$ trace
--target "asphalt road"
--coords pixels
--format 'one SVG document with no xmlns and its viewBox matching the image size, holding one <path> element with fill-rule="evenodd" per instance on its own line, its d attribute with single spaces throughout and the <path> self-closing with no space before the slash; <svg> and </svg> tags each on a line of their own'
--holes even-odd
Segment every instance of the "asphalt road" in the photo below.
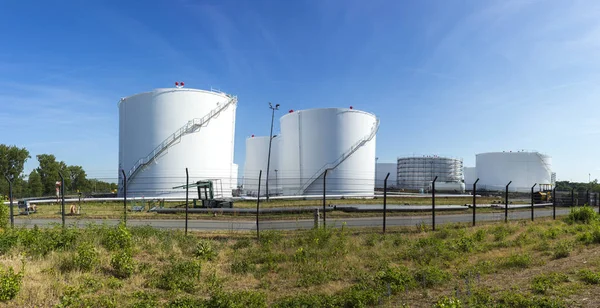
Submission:
<svg viewBox="0 0 600 308">
<path fill-rule="evenodd" d="M 201 231 L 249 231 L 256 230 L 256 222 L 252 220 L 188 220 L 188 230 Z M 309 229 L 314 227 L 314 220 L 278 220 L 260 221 L 260 230 L 286 230 Z M 165 219 L 132 219 L 127 221 L 127 226 L 150 226 L 161 229 L 183 229 L 185 225 L 185 220 Z M 328 219 L 327 226 L 340 227 L 345 223 L 345 227 L 377 227 L 382 226 L 382 217 L 368 217 L 362 218 Z M 386 222 L 387 226 L 415 226 L 420 224 L 431 225 L 433 220 L 430 214 L 421 216 L 402 216 L 388 217 Z M 42 227 L 61 223 L 61 219 L 44 219 L 15 217 L 15 226 L 33 227 L 35 225 Z M 436 225 L 451 223 L 467 223 L 472 222 L 472 213 L 467 214 L 448 214 L 436 216 Z M 65 223 L 83 226 L 89 223 L 115 225 L 119 223 L 119 219 L 77 219 L 67 218 Z M 477 222 L 504 221 L 504 213 L 482 213 L 477 215 Z M 509 221 L 516 220 L 530 219 L 532 214 L 528 211 L 516 211 L 507 213 Z M 552 217 L 552 209 L 535 209 L 535 217 Z M 556 209 L 556 216 L 569 214 L 569 208 Z"/>
</svg>

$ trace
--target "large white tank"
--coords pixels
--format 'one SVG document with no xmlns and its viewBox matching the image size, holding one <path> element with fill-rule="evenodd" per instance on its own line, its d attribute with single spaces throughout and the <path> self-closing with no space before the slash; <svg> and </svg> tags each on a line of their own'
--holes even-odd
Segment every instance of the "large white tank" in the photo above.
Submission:
<svg viewBox="0 0 600 308">
<path fill-rule="evenodd" d="M 246 158 L 244 168 L 244 183 L 243 188 L 245 194 L 253 196 L 258 195 L 259 172 L 262 170 L 262 174 L 260 184 L 260 196 L 266 196 L 266 177 L 268 157 L 269 140 L 269 136 L 253 136 L 246 139 Z M 279 173 L 278 158 L 279 140 L 282 139 L 278 136 L 274 136 L 272 141 L 271 150 L 271 163 L 269 167 L 269 195 L 279 195 L 278 180 Z"/>
<path fill-rule="evenodd" d="M 464 181 L 467 190 L 472 190 L 472 186 L 475 181 L 476 181 L 477 177 L 477 172 L 476 167 L 463 167 Z"/>
<path fill-rule="evenodd" d="M 447 187 L 452 187 L 464 190 L 463 177 L 463 168 L 462 159 L 442 157 L 432 155 L 432 156 L 398 158 L 398 176 L 397 174 L 398 187 L 402 189 L 413 190 L 429 189 L 430 184 L 437 175 L 436 184 L 444 182 Z M 455 185 L 448 183 L 458 183 Z"/>
<path fill-rule="evenodd" d="M 375 137 L 379 124 L 378 119 L 372 114 L 362 111 L 345 108 L 324 108 L 291 112 L 281 117 L 280 124 L 282 137 L 279 154 L 279 181 L 283 195 L 306 194 L 321 194 L 323 189 L 322 174 L 327 169 L 333 169 L 327 173 L 327 194 L 334 195 L 351 195 L 374 196 L 375 158 Z"/>
<path fill-rule="evenodd" d="M 528 192 L 535 183 L 537 183 L 536 188 L 549 189 L 552 183 L 551 157 L 537 152 L 495 152 L 476 154 L 476 165 L 477 175 L 480 179 L 477 189 L 498 190 L 504 190 L 507 183 L 512 181 L 509 187 L 510 191 Z"/>
<path fill-rule="evenodd" d="M 127 196 L 143 196 L 150 197 L 157 196 L 180 197 L 185 196 L 185 190 L 181 189 L 173 190 L 174 186 L 185 184 L 185 167 L 189 169 L 190 183 L 200 180 L 213 180 L 216 196 L 230 196 L 237 183 L 237 165 L 233 165 L 235 119 L 237 98 L 220 92 L 181 88 L 162 88 L 124 98 L 119 102 L 119 169 L 123 169 L 127 175 Z M 120 181 L 120 192 L 122 195 L 122 179 L 119 171 Z"/>
</svg>

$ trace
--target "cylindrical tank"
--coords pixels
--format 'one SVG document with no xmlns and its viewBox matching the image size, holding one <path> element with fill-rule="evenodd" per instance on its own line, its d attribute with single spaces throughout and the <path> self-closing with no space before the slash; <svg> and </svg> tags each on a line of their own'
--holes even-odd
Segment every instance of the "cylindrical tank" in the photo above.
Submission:
<svg viewBox="0 0 600 308">
<path fill-rule="evenodd" d="M 246 158 L 244 168 L 244 193 L 248 195 L 254 196 L 258 195 L 259 173 L 262 169 L 262 174 L 260 183 L 261 197 L 266 195 L 266 177 L 268 157 L 269 141 L 269 136 L 254 136 L 246 139 Z M 272 140 L 271 149 L 271 162 L 269 168 L 269 195 L 278 195 L 278 158 L 279 140 L 282 139 L 278 136 L 274 136 Z"/>
<path fill-rule="evenodd" d="M 422 157 L 410 157 L 398 158 L 398 175 L 397 173 L 398 188 L 410 190 L 414 190 L 429 189 L 430 184 L 437 175 L 438 178 L 436 182 L 457 183 L 463 183 L 462 159 L 433 156 L 424 156 Z"/>
<path fill-rule="evenodd" d="M 497 190 L 504 190 L 509 181 L 512 181 L 509 187 L 510 191 L 526 192 L 530 191 L 532 186 L 537 183 L 536 188 L 548 188 L 552 184 L 551 157 L 547 155 L 536 152 L 529 152 L 522 151 L 518 152 L 495 152 L 476 154 L 476 163 L 477 177 L 481 178 L 478 184 L 478 189 Z"/>
<path fill-rule="evenodd" d="M 463 167 L 464 181 L 467 190 L 472 190 L 472 186 L 474 182 L 475 182 L 477 178 L 477 174 L 476 167 Z"/>
<path fill-rule="evenodd" d="M 173 187 L 185 184 L 185 167 L 189 169 L 190 183 L 200 180 L 212 180 L 216 196 L 231 196 L 232 189 L 237 187 L 237 166 L 233 164 L 235 118 L 237 98 L 220 92 L 181 88 L 162 88 L 124 98 L 119 102 L 119 169 L 123 169 L 127 175 L 127 196 L 168 196 L 180 197 L 185 196 L 185 189 L 173 189 Z M 122 179 L 120 179 L 120 193 L 122 193 Z M 190 198 L 194 197 L 193 190 Z"/>
<path fill-rule="evenodd" d="M 377 118 L 372 114 L 362 111 L 345 108 L 324 108 L 297 111 L 291 112 L 281 117 L 280 124 L 282 137 L 279 154 L 279 182 L 284 195 L 305 194 L 321 194 L 323 190 L 322 174 L 327 169 L 331 169 L 327 174 L 326 193 L 332 195 L 351 195 L 374 196 L 375 158 L 375 137 L 379 123 Z"/>
</svg>

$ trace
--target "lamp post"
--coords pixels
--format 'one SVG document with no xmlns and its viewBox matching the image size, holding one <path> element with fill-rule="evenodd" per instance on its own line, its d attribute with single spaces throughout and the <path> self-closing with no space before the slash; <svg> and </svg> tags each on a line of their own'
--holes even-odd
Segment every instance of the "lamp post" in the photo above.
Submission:
<svg viewBox="0 0 600 308">
<path fill-rule="evenodd" d="M 272 111 L 272 115 L 270 133 L 269 145 L 268 154 L 267 168 L 266 177 L 266 200 L 269 201 L 269 174 L 270 164 L 271 150 L 273 130 L 274 114 L 275 110 L 279 110 L 280 104 L 276 104 L 274 108 L 271 102 L 269 102 L 269 107 Z"/>
<path fill-rule="evenodd" d="M 273 170 L 275 171 L 276 181 L 276 196 L 279 195 L 278 177 L 278 171 L 277 169 Z"/>
</svg>

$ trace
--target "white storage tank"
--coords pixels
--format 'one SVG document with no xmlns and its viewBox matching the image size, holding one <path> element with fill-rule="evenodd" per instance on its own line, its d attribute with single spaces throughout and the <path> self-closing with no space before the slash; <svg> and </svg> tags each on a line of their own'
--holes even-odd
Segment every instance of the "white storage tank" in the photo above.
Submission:
<svg viewBox="0 0 600 308">
<path fill-rule="evenodd" d="M 472 186 L 476 180 L 477 178 L 477 172 L 476 167 L 463 167 L 464 181 L 466 188 L 466 190 L 472 190 Z"/>
<path fill-rule="evenodd" d="M 323 189 L 322 174 L 327 169 L 331 169 L 327 174 L 327 188 L 326 193 L 330 195 L 350 195 L 370 197 L 374 196 L 375 158 L 375 151 L 376 135 L 379 125 L 378 119 L 372 114 L 350 108 L 325 108 L 296 111 L 292 111 L 280 118 L 281 138 L 279 152 L 279 184 L 284 195 L 301 195 L 322 194 Z"/>
<path fill-rule="evenodd" d="M 127 196 L 163 197 L 185 197 L 185 190 L 181 189 L 173 190 L 174 186 L 185 184 L 185 167 L 189 170 L 190 182 L 201 180 L 213 180 L 216 196 L 229 197 L 237 185 L 237 165 L 233 164 L 235 120 L 237 97 L 220 92 L 181 88 L 162 88 L 120 99 L 119 106 L 119 169 L 123 169 L 127 176 Z M 123 182 L 119 171 L 120 185 L 119 193 L 122 194 Z"/>
<path fill-rule="evenodd" d="M 258 192 L 259 173 L 262 169 L 262 174 L 260 184 L 261 196 L 266 196 L 266 177 L 268 157 L 269 140 L 269 136 L 253 136 L 246 139 L 246 155 L 244 169 L 244 179 L 243 190 L 246 195 L 257 196 Z M 279 141 L 281 138 L 276 135 L 273 138 L 271 148 L 271 163 L 269 167 L 269 195 L 279 195 L 278 180 L 279 173 L 278 158 Z"/>
<path fill-rule="evenodd" d="M 534 184 L 537 183 L 536 189 L 550 189 L 552 184 L 552 178 L 551 157 L 547 155 L 536 152 L 516 151 L 518 152 L 510 151 L 506 152 L 495 152 L 476 154 L 476 165 L 477 175 L 480 179 L 477 186 L 478 189 L 495 190 L 504 190 L 508 182 L 512 181 L 509 187 L 509 191 L 525 192 L 529 192 Z"/>
<path fill-rule="evenodd" d="M 398 169 L 397 174 L 398 188 L 403 189 L 416 191 L 429 189 L 431 183 L 437 175 L 438 178 L 435 184 L 442 183 L 448 183 L 443 185 L 450 187 L 454 187 L 453 190 L 457 190 L 464 191 L 464 184 L 462 159 L 443 157 L 432 155 L 431 156 L 398 158 Z M 436 185 L 436 190 L 438 189 L 438 185 Z M 450 184 L 451 183 L 456 183 L 456 185 Z"/>
</svg>

